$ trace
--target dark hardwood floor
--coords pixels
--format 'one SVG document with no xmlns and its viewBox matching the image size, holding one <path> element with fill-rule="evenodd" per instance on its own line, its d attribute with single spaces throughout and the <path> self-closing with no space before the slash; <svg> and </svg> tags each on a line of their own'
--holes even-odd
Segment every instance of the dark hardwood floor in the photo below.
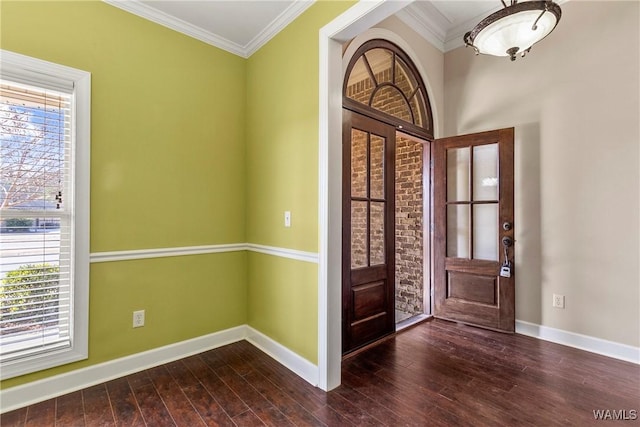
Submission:
<svg viewBox="0 0 640 427">
<path fill-rule="evenodd" d="M 613 422 L 595 420 L 594 410 L 609 419 L 626 418 L 624 425 L 640 424 L 640 366 L 519 335 L 506 335 L 442 321 L 431 321 L 417 326 L 345 360 L 342 369 L 342 386 L 327 394 L 313 387 L 248 343 L 243 341 L 4 414 L 0 420 L 2 426 L 201 426 L 308 425 L 319 426 L 382 425 L 461 426 L 465 425 L 512 426 L 599 425 Z"/>
</svg>

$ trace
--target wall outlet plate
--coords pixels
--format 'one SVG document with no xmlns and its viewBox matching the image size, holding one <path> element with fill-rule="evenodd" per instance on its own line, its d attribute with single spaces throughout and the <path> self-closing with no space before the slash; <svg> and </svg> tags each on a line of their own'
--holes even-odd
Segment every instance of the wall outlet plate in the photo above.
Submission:
<svg viewBox="0 0 640 427">
<path fill-rule="evenodd" d="M 561 308 L 564 309 L 565 307 L 565 295 L 553 294 L 553 307 L 557 308 Z"/>
<path fill-rule="evenodd" d="M 133 311 L 133 328 L 136 328 L 144 326 L 145 322 L 145 311 L 143 310 Z"/>
</svg>

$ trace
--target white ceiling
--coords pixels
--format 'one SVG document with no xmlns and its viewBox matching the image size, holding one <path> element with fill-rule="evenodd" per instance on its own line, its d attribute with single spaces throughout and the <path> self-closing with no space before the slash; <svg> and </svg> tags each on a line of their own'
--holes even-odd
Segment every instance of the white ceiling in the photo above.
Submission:
<svg viewBox="0 0 640 427">
<path fill-rule="evenodd" d="M 103 0 L 112 5 L 243 57 L 248 57 L 274 36 L 282 29 L 313 4 L 313 0 L 136 0 Z M 465 1 L 453 0 L 417 0 L 395 15 L 441 50 L 445 52 L 462 45 L 462 36 L 484 17 L 502 7 L 500 0 L 469 0 Z"/>
</svg>

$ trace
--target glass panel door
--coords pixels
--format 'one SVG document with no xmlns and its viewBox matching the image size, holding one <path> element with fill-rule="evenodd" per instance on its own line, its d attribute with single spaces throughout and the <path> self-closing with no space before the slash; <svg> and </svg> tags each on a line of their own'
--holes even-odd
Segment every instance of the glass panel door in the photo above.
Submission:
<svg viewBox="0 0 640 427">
<path fill-rule="evenodd" d="M 514 240 L 514 187 L 513 178 L 514 128 L 498 130 L 439 139 L 433 143 L 434 221 L 434 316 L 440 318 L 507 332 L 515 331 L 515 258 L 512 245 Z"/>
</svg>

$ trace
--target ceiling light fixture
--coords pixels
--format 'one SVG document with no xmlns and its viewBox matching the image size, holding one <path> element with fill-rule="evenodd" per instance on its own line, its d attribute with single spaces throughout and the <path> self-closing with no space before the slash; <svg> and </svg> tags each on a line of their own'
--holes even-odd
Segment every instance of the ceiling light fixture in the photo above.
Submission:
<svg viewBox="0 0 640 427">
<path fill-rule="evenodd" d="M 485 54 L 497 56 L 509 56 L 512 62 L 518 53 L 523 57 L 530 51 L 531 47 L 552 32 L 561 18 L 561 7 L 552 1 L 528 1 L 520 3 L 516 0 L 512 0 L 508 7 L 504 0 L 501 0 L 504 8 L 486 17 L 471 30 L 464 35 L 465 44 L 474 48 L 476 54 Z"/>
</svg>

